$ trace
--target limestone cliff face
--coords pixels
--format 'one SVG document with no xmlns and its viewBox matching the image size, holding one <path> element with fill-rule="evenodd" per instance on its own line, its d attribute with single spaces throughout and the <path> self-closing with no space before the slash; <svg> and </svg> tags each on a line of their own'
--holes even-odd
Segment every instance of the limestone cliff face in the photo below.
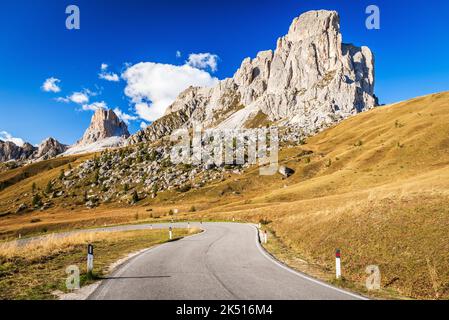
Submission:
<svg viewBox="0 0 449 320">
<path fill-rule="evenodd" d="M 167 110 L 165 116 L 131 138 L 130 142 L 150 141 L 165 135 L 178 128 L 197 121 L 208 127 L 213 127 L 234 129 L 242 127 L 258 114 L 262 113 L 271 121 L 282 126 L 295 126 L 305 132 L 313 132 L 362 111 L 375 107 L 378 103 L 374 93 L 374 57 L 369 48 L 343 44 L 338 13 L 334 11 L 309 11 L 294 20 L 286 36 L 279 38 L 275 50 L 262 51 L 253 59 L 247 57 L 232 78 L 220 81 L 218 85 L 212 88 L 204 88 L 192 87 L 181 93 L 177 99 Z M 178 115 L 182 115 L 176 122 L 172 119 Z"/>
<path fill-rule="evenodd" d="M 77 142 L 76 146 L 83 146 L 87 145 L 112 137 L 119 137 L 128 138 L 129 134 L 127 126 L 124 122 L 120 120 L 116 114 L 112 110 L 108 109 L 103 109 L 99 108 L 101 109 L 96 110 L 92 118 L 90 125 L 83 135 L 82 139 Z"/>
</svg>

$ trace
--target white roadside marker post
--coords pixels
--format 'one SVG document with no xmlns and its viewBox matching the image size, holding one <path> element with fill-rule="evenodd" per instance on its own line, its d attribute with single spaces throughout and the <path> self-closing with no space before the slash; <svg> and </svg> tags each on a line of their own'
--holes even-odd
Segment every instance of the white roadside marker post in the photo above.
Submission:
<svg viewBox="0 0 449 320">
<path fill-rule="evenodd" d="M 259 229 L 261 229 L 261 223 L 259 223 L 258 226 Z"/>
<path fill-rule="evenodd" d="M 264 232 L 264 244 L 267 244 L 268 240 L 268 235 L 266 229 Z"/>
<path fill-rule="evenodd" d="M 341 277 L 341 256 L 340 249 L 336 249 L 336 279 L 340 279 Z"/>
<path fill-rule="evenodd" d="M 187 226 L 188 231 L 190 228 L 190 223 L 188 221 Z"/>
<path fill-rule="evenodd" d="M 169 230 L 169 239 L 172 240 L 172 228 L 170 225 Z"/>
<path fill-rule="evenodd" d="M 150 228 L 150 230 L 153 230 L 153 225 L 151 223 Z"/>
<path fill-rule="evenodd" d="M 93 245 L 92 244 L 88 244 L 87 265 L 87 273 L 90 277 L 92 275 L 94 263 L 93 249 Z"/>
</svg>

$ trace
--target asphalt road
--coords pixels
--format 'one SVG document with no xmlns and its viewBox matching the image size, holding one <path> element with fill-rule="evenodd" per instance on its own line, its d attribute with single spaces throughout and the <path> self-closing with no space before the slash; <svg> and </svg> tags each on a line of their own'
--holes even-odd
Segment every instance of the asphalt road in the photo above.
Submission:
<svg viewBox="0 0 449 320">
<path fill-rule="evenodd" d="M 191 226 L 198 226 L 205 230 L 203 233 L 165 244 L 149 249 L 128 261 L 102 282 L 100 286 L 90 295 L 89 299 L 125 299 L 203 300 L 276 300 L 280 299 L 293 300 L 342 300 L 363 298 L 331 286 L 294 271 L 275 261 L 260 247 L 256 227 L 249 224 L 227 223 L 192 223 Z M 176 224 L 176 227 L 185 227 L 185 224 Z M 140 228 L 148 228 L 148 225 L 141 225 Z M 158 226 L 166 228 L 167 224 Z"/>
</svg>

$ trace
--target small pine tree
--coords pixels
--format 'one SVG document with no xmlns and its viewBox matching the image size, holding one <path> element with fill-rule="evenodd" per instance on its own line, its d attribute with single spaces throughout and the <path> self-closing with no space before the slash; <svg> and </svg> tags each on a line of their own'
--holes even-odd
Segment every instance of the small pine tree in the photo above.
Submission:
<svg viewBox="0 0 449 320">
<path fill-rule="evenodd" d="M 34 207 L 39 206 L 43 205 L 42 204 L 42 200 L 40 195 L 39 194 L 35 194 L 32 199 L 32 204 Z"/>
<path fill-rule="evenodd" d="M 123 188 L 124 192 L 128 192 L 129 190 L 129 185 L 128 184 L 124 184 Z"/>
<path fill-rule="evenodd" d="M 50 194 L 53 190 L 53 187 L 51 181 L 49 181 L 46 186 L 45 192 L 46 194 Z"/>
<path fill-rule="evenodd" d="M 138 194 L 136 190 L 135 189 L 132 195 L 132 201 L 133 203 L 137 203 L 139 201 L 139 197 Z"/>
<path fill-rule="evenodd" d="M 36 193 L 35 192 L 37 188 L 36 184 L 37 183 L 33 182 L 32 187 L 32 193 Z"/>
<path fill-rule="evenodd" d="M 64 169 L 61 169 L 59 177 L 59 180 L 63 180 L 64 178 Z"/>
<path fill-rule="evenodd" d="M 93 182 L 94 184 L 98 184 L 99 180 L 99 174 L 98 170 L 96 170 L 94 175 Z"/>
<path fill-rule="evenodd" d="M 83 199 L 85 203 L 86 202 L 88 201 L 87 191 L 85 191 L 83 195 Z"/>
</svg>

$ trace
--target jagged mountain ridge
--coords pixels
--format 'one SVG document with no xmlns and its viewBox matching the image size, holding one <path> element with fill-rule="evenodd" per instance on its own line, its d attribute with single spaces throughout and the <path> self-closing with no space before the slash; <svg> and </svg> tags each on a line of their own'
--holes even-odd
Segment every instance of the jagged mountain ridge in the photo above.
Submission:
<svg viewBox="0 0 449 320">
<path fill-rule="evenodd" d="M 222 80 L 213 88 L 190 87 L 179 95 L 175 101 L 166 111 L 165 116 L 130 137 L 127 126 L 112 110 L 98 109 L 93 116 L 91 123 L 81 139 L 74 145 L 68 148 L 57 141 L 38 149 L 28 144 L 22 148 L 14 145 L 2 143 L 0 153 L 0 161 L 40 159 L 47 159 L 61 154 L 67 155 L 93 152 L 115 147 L 142 142 L 152 142 L 170 134 L 176 129 L 189 126 L 194 123 L 200 123 L 206 127 L 233 129 L 251 126 L 251 121 L 256 118 L 263 119 L 262 123 L 270 123 L 295 129 L 296 133 L 289 137 L 298 137 L 297 132 L 306 135 L 319 131 L 354 114 L 371 108 L 377 105 L 377 99 L 374 93 L 374 58 L 369 48 L 343 44 L 338 12 L 321 10 L 308 12 L 294 19 L 286 36 L 279 38 L 275 50 L 261 51 L 255 59 L 246 58 L 232 78 Z"/>
<path fill-rule="evenodd" d="M 334 11 L 321 10 L 308 12 L 293 20 L 287 35 L 278 39 L 276 49 L 260 52 L 255 59 L 246 58 L 232 78 L 222 80 L 213 88 L 190 87 L 179 95 L 175 102 L 167 109 L 165 116 L 130 138 L 131 143 L 154 141 L 181 127 L 186 127 L 194 123 L 201 123 L 206 127 L 233 129 L 245 127 L 248 122 L 260 113 L 268 120 L 282 126 L 296 126 L 306 133 L 314 132 L 344 119 L 352 115 L 372 108 L 377 105 L 377 99 L 374 93 L 374 58 L 370 49 L 342 43 L 339 14 Z"/>
<path fill-rule="evenodd" d="M 9 141 L 0 141 L 0 162 L 5 162 L 13 160 L 18 161 L 35 161 L 46 160 L 54 157 L 66 151 L 68 147 L 51 137 L 46 139 L 40 144 L 36 147 L 28 143 L 24 143 L 23 146 L 19 146 Z"/>
</svg>

